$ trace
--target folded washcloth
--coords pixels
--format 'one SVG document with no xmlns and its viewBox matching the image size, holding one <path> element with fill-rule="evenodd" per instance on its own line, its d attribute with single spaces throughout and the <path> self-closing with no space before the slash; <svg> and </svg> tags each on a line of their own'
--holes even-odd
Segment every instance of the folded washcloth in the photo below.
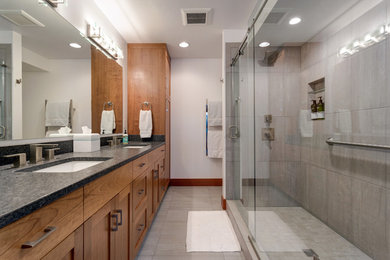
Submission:
<svg viewBox="0 0 390 260">
<path fill-rule="evenodd" d="M 152 126 L 153 128 L 152 121 L 152 114 L 151 110 L 140 110 L 139 121 L 140 137 L 143 138 L 150 138 L 152 135 Z"/>
<path fill-rule="evenodd" d="M 101 125 L 100 130 L 101 128 L 101 134 L 112 134 L 114 129 L 116 128 L 115 117 L 115 115 L 114 110 L 103 110 L 102 112 L 101 121 Z"/>
<path fill-rule="evenodd" d="M 218 101 L 210 101 L 208 105 L 208 114 L 209 126 L 222 126 L 222 102 Z"/>
<path fill-rule="evenodd" d="M 68 126 L 69 124 L 70 101 L 66 101 L 68 102 L 49 102 L 46 104 L 45 121 L 45 126 Z"/>
</svg>

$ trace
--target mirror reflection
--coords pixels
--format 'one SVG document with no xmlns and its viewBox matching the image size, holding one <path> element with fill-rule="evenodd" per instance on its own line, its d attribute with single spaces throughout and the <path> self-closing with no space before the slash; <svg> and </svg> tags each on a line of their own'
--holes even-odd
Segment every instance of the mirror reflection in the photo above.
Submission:
<svg viewBox="0 0 390 260">
<path fill-rule="evenodd" d="M 90 44 L 81 36 L 79 31 L 51 8 L 30 0 L 1 0 L 0 5 L 0 140 L 23 139 L 39 138 L 66 135 L 67 131 L 63 131 L 62 135 L 58 133 L 59 128 L 66 126 L 80 133 L 82 125 L 91 128 L 91 51 Z"/>
</svg>

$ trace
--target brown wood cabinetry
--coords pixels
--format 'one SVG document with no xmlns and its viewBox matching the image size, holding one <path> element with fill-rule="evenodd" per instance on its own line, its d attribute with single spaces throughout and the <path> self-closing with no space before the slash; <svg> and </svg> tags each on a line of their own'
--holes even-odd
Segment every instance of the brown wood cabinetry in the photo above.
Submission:
<svg viewBox="0 0 390 260">
<path fill-rule="evenodd" d="M 129 259 L 130 253 L 130 236 L 129 236 L 131 229 L 130 213 L 131 203 L 131 187 L 129 184 L 128 186 L 89 218 L 84 224 L 84 259 Z"/>
<path fill-rule="evenodd" d="M 165 173 L 166 147 L 162 146 L 130 163 L 125 165 L 71 193 L 17 221 L 5 227 L 0 230 L 0 259 L 42 259 L 46 260 L 57 259 L 113 259 L 118 260 L 135 258 L 139 250 L 161 202 L 169 183 L 169 176 Z M 37 241 L 44 237 L 42 241 L 29 248 L 22 248 L 22 245 L 29 241 Z M 51 227 L 56 227 L 48 236 L 44 236 Z M 133 170 L 136 175 L 133 179 Z"/>
<path fill-rule="evenodd" d="M 58 245 L 45 256 L 41 259 L 44 260 L 82 260 L 83 258 L 83 226 L 81 226 L 77 229 Z"/>
<path fill-rule="evenodd" d="M 43 257 L 47 254 L 62 241 L 67 237 L 83 223 L 83 195 L 82 188 L 72 193 L 59 199 L 56 201 L 5 227 L 0 230 L 0 259 L 39 259 Z"/>
</svg>

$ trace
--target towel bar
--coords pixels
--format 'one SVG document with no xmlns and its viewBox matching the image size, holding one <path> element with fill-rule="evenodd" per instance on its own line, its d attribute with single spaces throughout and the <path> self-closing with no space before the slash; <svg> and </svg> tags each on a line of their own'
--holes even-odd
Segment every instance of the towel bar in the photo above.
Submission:
<svg viewBox="0 0 390 260">
<path fill-rule="evenodd" d="M 369 148 L 379 149 L 390 150 L 390 146 L 386 145 L 369 144 L 361 143 L 357 143 L 340 141 L 336 141 L 332 138 L 328 138 L 326 141 L 327 144 L 330 145 L 342 145 L 358 147 Z"/>
</svg>

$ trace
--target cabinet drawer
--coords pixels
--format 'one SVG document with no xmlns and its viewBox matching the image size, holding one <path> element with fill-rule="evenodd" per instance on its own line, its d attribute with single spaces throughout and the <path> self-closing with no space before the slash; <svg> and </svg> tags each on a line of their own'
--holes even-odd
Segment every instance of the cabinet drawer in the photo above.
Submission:
<svg viewBox="0 0 390 260">
<path fill-rule="evenodd" d="M 142 243 L 147 231 L 147 209 L 144 207 L 133 223 L 132 237 L 133 239 L 133 247 L 135 255 L 137 254 L 139 249 L 142 244 Z"/>
<path fill-rule="evenodd" d="M 132 201 L 133 203 L 133 218 L 135 218 L 143 208 L 144 207 L 147 200 L 148 191 L 147 186 L 147 175 L 149 171 L 147 168 L 146 171 L 136 179 L 134 180 L 132 185 L 133 189 Z"/>
<path fill-rule="evenodd" d="M 154 160 L 158 160 L 159 159 L 165 155 L 165 150 L 166 150 L 165 146 L 166 145 L 162 146 L 154 150 L 153 154 L 154 158 Z"/>
<path fill-rule="evenodd" d="M 84 186 L 84 221 L 90 217 L 101 208 L 114 197 L 122 190 L 128 185 L 132 182 L 133 178 L 132 169 L 132 163 L 129 163 L 94 181 Z"/>
<path fill-rule="evenodd" d="M 150 167 L 149 153 L 133 161 L 133 167 L 134 179 L 138 177 L 141 174 L 148 168 Z"/>
<path fill-rule="evenodd" d="M 1 229 L 0 230 L 0 259 L 38 259 L 43 257 L 80 226 L 83 222 L 83 190 L 79 189 L 30 214 L 23 218 Z M 23 244 L 26 248 L 22 248 Z"/>
</svg>

